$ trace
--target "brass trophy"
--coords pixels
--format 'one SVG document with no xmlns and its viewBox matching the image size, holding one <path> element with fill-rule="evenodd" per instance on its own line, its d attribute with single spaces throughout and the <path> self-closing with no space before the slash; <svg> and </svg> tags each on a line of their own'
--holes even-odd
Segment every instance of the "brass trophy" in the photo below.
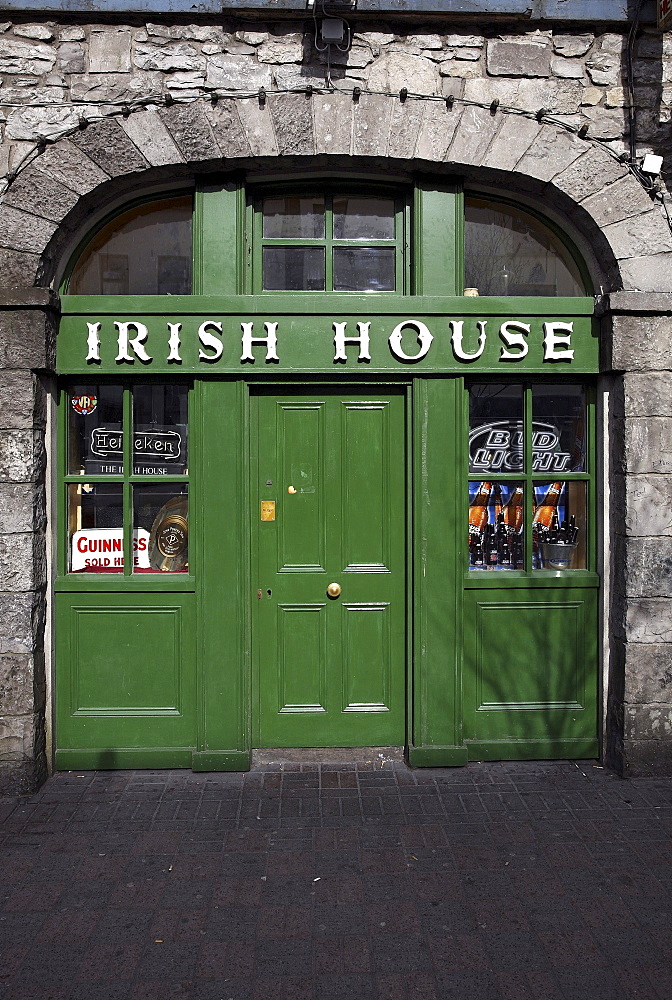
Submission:
<svg viewBox="0 0 672 1000">
<path fill-rule="evenodd" d="M 182 494 L 172 498 L 161 508 L 152 525 L 149 543 L 149 561 L 152 569 L 160 571 L 178 572 L 188 567 L 188 498 Z"/>
</svg>

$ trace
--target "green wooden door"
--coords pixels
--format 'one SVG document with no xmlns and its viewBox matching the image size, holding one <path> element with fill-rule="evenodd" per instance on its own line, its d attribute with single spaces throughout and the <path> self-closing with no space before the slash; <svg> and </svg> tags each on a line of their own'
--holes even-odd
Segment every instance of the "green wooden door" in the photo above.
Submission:
<svg viewBox="0 0 672 1000">
<path fill-rule="evenodd" d="M 253 603 L 256 691 L 253 735 L 257 747 L 401 745 L 405 739 L 406 504 L 405 499 L 405 400 L 402 391 L 320 391 L 253 397 L 252 446 L 256 473 L 252 491 L 256 558 Z M 339 596 L 328 595 L 330 583 L 341 587 Z"/>
</svg>

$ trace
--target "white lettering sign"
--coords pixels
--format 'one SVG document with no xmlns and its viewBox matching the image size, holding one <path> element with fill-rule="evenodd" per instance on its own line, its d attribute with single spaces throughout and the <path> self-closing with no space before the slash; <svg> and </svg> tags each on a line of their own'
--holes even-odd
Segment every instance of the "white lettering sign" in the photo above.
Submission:
<svg viewBox="0 0 672 1000">
<path fill-rule="evenodd" d="M 99 529 L 80 529 L 73 534 L 71 542 L 71 572 L 81 572 L 122 571 L 124 564 L 123 541 L 123 528 L 101 528 Z M 133 565 L 135 569 L 149 569 L 149 532 L 142 528 L 138 528 L 133 531 L 132 547 L 133 553 Z"/>
<path fill-rule="evenodd" d="M 409 318 L 397 323 L 388 337 L 389 350 L 394 358 L 403 363 L 416 363 L 428 357 L 436 342 L 426 322 Z M 436 322 L 444 328 L 448 325 L 452 354 L 457 361 L 472 364 L 484 355 L 488 340 L 488 320 L 472 320 L 437 318 Z M 150 336 L 148 328 L 142 321 L 113 321 L 117 332 L 117 362 L 133 363 L 137 360 L 145 364 L 151 363 L 152 358 L 145 346 Z M 357 333 L 348 332 L 348 321 L 332 321 L 334 350 L 333 362 L 348 362 L 347 346 L 358 347 L 357 362 L 371 362 L 371 320 L 355 322 Z M 543 362 L 572 362 L 576 351 L 572 348 L 573 322 L 543 321 L 540 356 Z M 497 360 L 505 363 L 518 362 L 532 354 L 532 324 L 518 320 L 504 320 L 499 327 L 498 334 L 502 343 Z M 279 362 L 279 321 L 263 321 L 264 335 L 254 335 L 254 321 L 244 321 L 239 324 L 242 332 L 240 362 L 255 362 L 254 347 L 265 348 L 265 362 Z M 216 363 L 223 357 L 225 337 L 223 321 L 210 319 L 202 322 L 197 330 L 198 360 L 208 364 Z M 183 364 L 182 352 L 185 341 L 181 322 L 167 322 L 167 363 Z M 101 322 L 87 322 L 86 362 L 101 363 Z M 412 341 L 414 335 L 419 349 L 410 353 L 405 349 Z M 384 323 L 384 316 L 375 321 L 379 325 Z M 158 333 L 151 331 L 152 342 Z M 446 343 L 440 336 L 438 344 Z"/>
</svg>

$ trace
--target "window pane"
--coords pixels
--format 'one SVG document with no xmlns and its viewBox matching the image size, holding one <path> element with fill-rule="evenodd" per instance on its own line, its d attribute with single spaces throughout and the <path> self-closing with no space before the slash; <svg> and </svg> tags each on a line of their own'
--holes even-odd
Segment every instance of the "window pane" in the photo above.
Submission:
<svg viewBox="0 0 672 1000">
<path fill-rule="evenodd" d="M 275 197 L 263 199 L 263 237 L 268 238 L 295 239 L 306 238 L 323 238 L 325 234 L 324 211 L 324 197 Z"/>
<path fill-rule="evenodd" d="M 395 291 L 395 250 L 384 248 L 340 248 L 333 249 L 333 287 L 335 291 Z"/>
<path fill-rule="evenodd" d="M 465 287 L 476 287 L 480 295 L 583 296 L 585 291 L 578 268 L 564 244 L 541 223 L 526 213 L 511 207 L 470 199 L 465 203 Z"/>
<path fill-rule="evenodd" d="M 77 262 L 69 283 L 69 294 L 191 294 L 192 224 L 192 197 L 183 197 L 155 202 L 139 206 L 115 218 L 96 235 Z"/>
<path fill-rule="evenodd" d="M 187 487 L 173 484 L 154 484 L 147 486 L 135 486 L 133 490 L 134 520 L 134 546 L 136 553 L 134 560 L 134 572 L 188 572 L 188 502 Z"/>
<path fill-rule="evenodd" d="M 263 252 L 263 290 L 296 290 L 323 291 L 325 287 L 325 250 L 320 247 L 303 248 L 299 247 L 264 247 Z"/>
<path fill-rule="evenodd" d="M 533 419 L 534 427 L 533 450 L 533 471 L 550 474 L 573 471 L 584 472 L 586 468 L 586 439 L 585 392 L 581 386 L 543 384 L 533 386 Z"/>
<path fill-rule="evenodd" d="M 554 482 L 534 485 L 533 514 L 533 569 L 577 569 L 586 567 L 586 484 L 582 482 Z"/>
<path fill-rule="evenodd" d="M 354 197 L 334 197 L 333 208 L 333 235 L 335 239 L 395 239 L 395 211 L 394 200 L 390 198 Z"/>
<path fill-rule="evenodd" d="M 68 434 L 68 473 L 78 475 L 117 475 L 123 473 L 122 400 L 122 387 L 117 385 L 77 384 L 68 390 L 69 405 L 68 410 L 69 429 Z"/>
<path fill-rule="evenodd" d="M 71 572 L 123 572 L 123 500 L 121 484 L 78 484 L 68 486 L 68 515 L 70 550 L 69 568 Z"/>
<path fill-rule="evenodd" d="M 523 393 L 521 385 L 475 384 L 470 387 L 470 413 L 469 472 L 476 474 L 490 474 L 498 472 L 518 472 L 522 470 L 524 457 L 523 434 Z"/>
<path fill-rule="evenodd" d="M 134 429 L 133 440 L 133 470 L 135 475 L 173 475 L 187 472 L 187 410 L 188 390 L 186 385 L 155 384 L 134 386 L 133 393 Z"/>
<path fill-rule="evenodd" d="M 523 482 L 471 482 L 469 486 L 469 568 L 477 570 L 508 570 L 524 568 L 523 542 L 524 532 Z"/>
</svg>

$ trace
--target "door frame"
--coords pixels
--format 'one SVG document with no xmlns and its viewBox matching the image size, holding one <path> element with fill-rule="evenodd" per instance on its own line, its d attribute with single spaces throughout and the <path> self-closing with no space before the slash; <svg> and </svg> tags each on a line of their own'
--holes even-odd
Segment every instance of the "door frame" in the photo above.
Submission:
<svg viewBox="0 0 672 1000">
<path fill-rule="evenodd" d="M 271 382 L 250 381 L 246 383 L 247 411 L 246 460 L 247 482 L 251 484 L 257 458 L 254 448 L 257 415 L 253 411 L 253 397 L 276 398 L 283 395 L 319 394 L 321 390 L 346 397 L 348 392 L 376 394 L 390 392 L 401 397 L 404 414 L 404 437 L 403 476 L 405 501 L 404 520 L 405 542 L 404 546 L 405 556 L 404 638 L 403 642 L 405 703 L 403 748 L 407 749 L 411 741 L 413 718 L 413 650 L 414 574 L 413 501 L 414 479 L 413 442 L 413 379 L 370 378 L 362 381 L 332 379 L 290 380 L 285 379 Z M 252 750 L 257 747 L 260 720 L 260 674 L 254 634 L 253 606 L 257 598 L 258 539 L 259 533 L 251 496 L 251 485 L 248 485 L 247 522 L 249 582 L 249 608 L 246 625 L 249 656 L 249 730 Z"/>
</svg>

